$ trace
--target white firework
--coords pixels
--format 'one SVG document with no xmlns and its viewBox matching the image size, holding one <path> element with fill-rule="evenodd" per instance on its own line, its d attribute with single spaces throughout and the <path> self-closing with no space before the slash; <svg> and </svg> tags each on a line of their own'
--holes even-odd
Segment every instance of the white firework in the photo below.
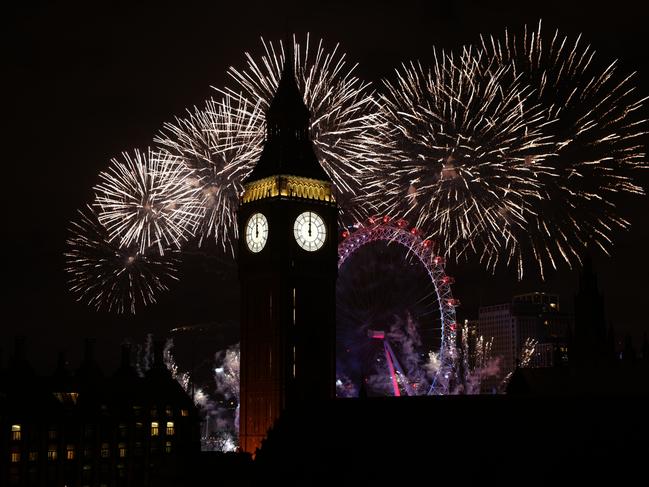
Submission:
<svg viewBox="0 0 649 487">
<path fill-rule="evenodd" d="M 99 175 L 101 182 L 94 188 L 96 194 L 95 205 L 98 210 L 99 220 L 107 229 L 111 239 L 118 238 L 121 247 L 130 247 L 135 244 L 142 252 L 155 246 L 161 255 L 169 247 L 180 248 L 183 242 L 193 235 L 196 227 L 203 215 L 204 210 L 197 202 L 195 185 L 191 184 L 195 177 L 179 158 L 165 151 L 154 151 L 150 149 L 145 152 L 135 150 L 132 155 L 125 151 L 120 158 L 112 159 L 109 169 Z"/>
</svg>

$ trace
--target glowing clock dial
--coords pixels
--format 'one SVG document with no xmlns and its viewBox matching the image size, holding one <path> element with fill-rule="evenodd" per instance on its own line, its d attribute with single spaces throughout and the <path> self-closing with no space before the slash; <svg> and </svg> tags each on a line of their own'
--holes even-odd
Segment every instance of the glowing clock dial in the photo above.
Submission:
<svg viewBox="0 0 649 487">
<path fill-rule="evenodd" d="M 308 211 L 301 214 L 296 218 L 294 226 L 294 235 L 296 240 L 300 247 L 307 251 L 316 251 L 324 245 L 326 238 L 326 226 L 324 220 L 317 213 Z"/>
<path fill-rule="evenodd" d="M 251 215 L 246 224 L 245 233 L 246 244 L 251 252 L 256 253 L 260 252 L 265 246 L 268 239 L 268 235 L 269 227 L 267 219 L 262 213 L 256 213 Z"/>
</svg>

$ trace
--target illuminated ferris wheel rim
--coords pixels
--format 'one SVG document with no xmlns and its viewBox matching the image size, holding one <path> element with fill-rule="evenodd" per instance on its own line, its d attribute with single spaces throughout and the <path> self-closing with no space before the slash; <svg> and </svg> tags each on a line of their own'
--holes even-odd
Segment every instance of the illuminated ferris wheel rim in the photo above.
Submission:
<svg viewBox="0 0 649 487">
<path fill-rule="evenodd" d="M 341 235 L 342 239 L 338 246 L 338 266 L 339 270 L 350 256 L 365 245 L 374 242 L 380 241 L 390 243 L 396 243 L 406 248 L 409 254 L 414 254 L 426 269 L 433 283 L 439 304 L 441 325 L 441 344 L 439 353 L 440 367 L 430 392 L 434 394 L 447 394 L 450 377 L 454 372 L 457 354 L 455 349 L 457 324 L 455 309 L 459 304 L 459 300 L 453 298 L 450 285 L 455 281 L 445 273 L 444 258 L 436 252 L 436 245 L 432 240 L 422 239 L 420 232 L 416 227 L 409 227 L 407 220 L 401 219 L 395 221 L 389 216 L 369 218 L 365 223 L 358 223 L 353 226 L 353 230 L 344 230 Z"/>
</svg>

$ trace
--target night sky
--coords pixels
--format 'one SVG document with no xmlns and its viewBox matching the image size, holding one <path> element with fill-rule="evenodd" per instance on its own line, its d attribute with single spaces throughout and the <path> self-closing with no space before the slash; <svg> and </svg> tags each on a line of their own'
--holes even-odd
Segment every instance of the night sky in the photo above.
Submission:
<svg viewBox="0 0 649 487">
<path fill-rule="evenodd" d="M 62 256 L 69 221 L 78 209 L 92 200 L 92 188 L 111 157 L 135 147 L 146 148 L 163 123 L 215 93 L 209 86 L 224 86 L 228 66 L 245 66 L 244 52 L 261 53 L 260 35 L 270 40 L 283 39 L 287 30 L 325 39 L 325 48 L 340 43 L 350 62 L 359 62 L 358 76 L 377 83 L 403 61 L 414 59 L 430 60 L 433 46 L 454 49 L 477 40 L 480 33 L 500 34 L 506 27 L 518 30 L 543 18 L 545 32 L 556 29 L 572 36 L 582 32 L 604 61 L 618 58 L 624 72 L 638 71 L 639 91 L 649 95 L 649 59 L 646 48 L 647 11 L 637 1 L 619 0 L 602 9 L 594 2 L 557 1 L 496 3 L 478 1 L 448 2 L 419 1 L 351 2 L 338 0 L 323 2 L 209 2 L 211 6 L 192 7 L 188 2 L 126 2 L 119 8 L 112 2 L 25 2 L 5 8 L 2 44 L 5 88 L 5 142 L 3 146 L 3 197 L 4 293 L 0 346 L 9 356 L 14 335 L 21 334 L 28 338 L 28 354 L 38 368 L 46 370 L 55 363 L 57 349 L 67 349 L 71 363 L 78 361 L 83 337 L 96 337 L 99 359 L 108 371 L 118 361 L 118 344 L 126 337 L 139 341 L 149 331 L 160 333 L 183 324 L 236 322 L 238 311 L 234 263 L 208 249 L 208 255 L 195 254 L 189 257 L 182 271 L 190 277 L 161 298 L 159 304 L 134 317 L 94 313 L 68 294 Z M 637 344 L 649 324 L 647 316 L 647 264 L 649 198 L 629 198 L 626 213 L 634 227 L 619 236 L 612 257 L 594 256 L 606 302 L 607 316 L 620 335 L 632 332 Z M 513 293 L 542 290 L 560 293 L 566 310 L 570 310 L 578 275 L 564 268 L 541 283 L 533 277 L 517 283 L 514 272 L 500 270 L 494 277 L 473 264 L 449 266 L 448 272 L 458 279 L 453 292 L 464 304 L 459 310 L 460 318 L 477 316 L 477 306 L 508 301 Z M 649 189 L 649 174 L 640 182 Z"/>
</svg>

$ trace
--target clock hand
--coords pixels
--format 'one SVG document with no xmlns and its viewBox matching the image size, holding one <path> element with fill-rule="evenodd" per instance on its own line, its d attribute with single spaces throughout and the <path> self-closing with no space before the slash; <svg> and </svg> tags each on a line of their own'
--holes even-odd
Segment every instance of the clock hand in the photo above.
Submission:
<svg viewBox="0 0 649 487">
<path fill-rule="evenodd" d="M 309 211 L 309 217 L 308 234 L 310 238 L 311 235 L 311 214 Z"/>
<path fill-rule="evenodd" d="M 255 238 L 257 239 L 259 235 L 259 224 L 257 219 L 256 221 L 256 225 Z"/>
</svg>

